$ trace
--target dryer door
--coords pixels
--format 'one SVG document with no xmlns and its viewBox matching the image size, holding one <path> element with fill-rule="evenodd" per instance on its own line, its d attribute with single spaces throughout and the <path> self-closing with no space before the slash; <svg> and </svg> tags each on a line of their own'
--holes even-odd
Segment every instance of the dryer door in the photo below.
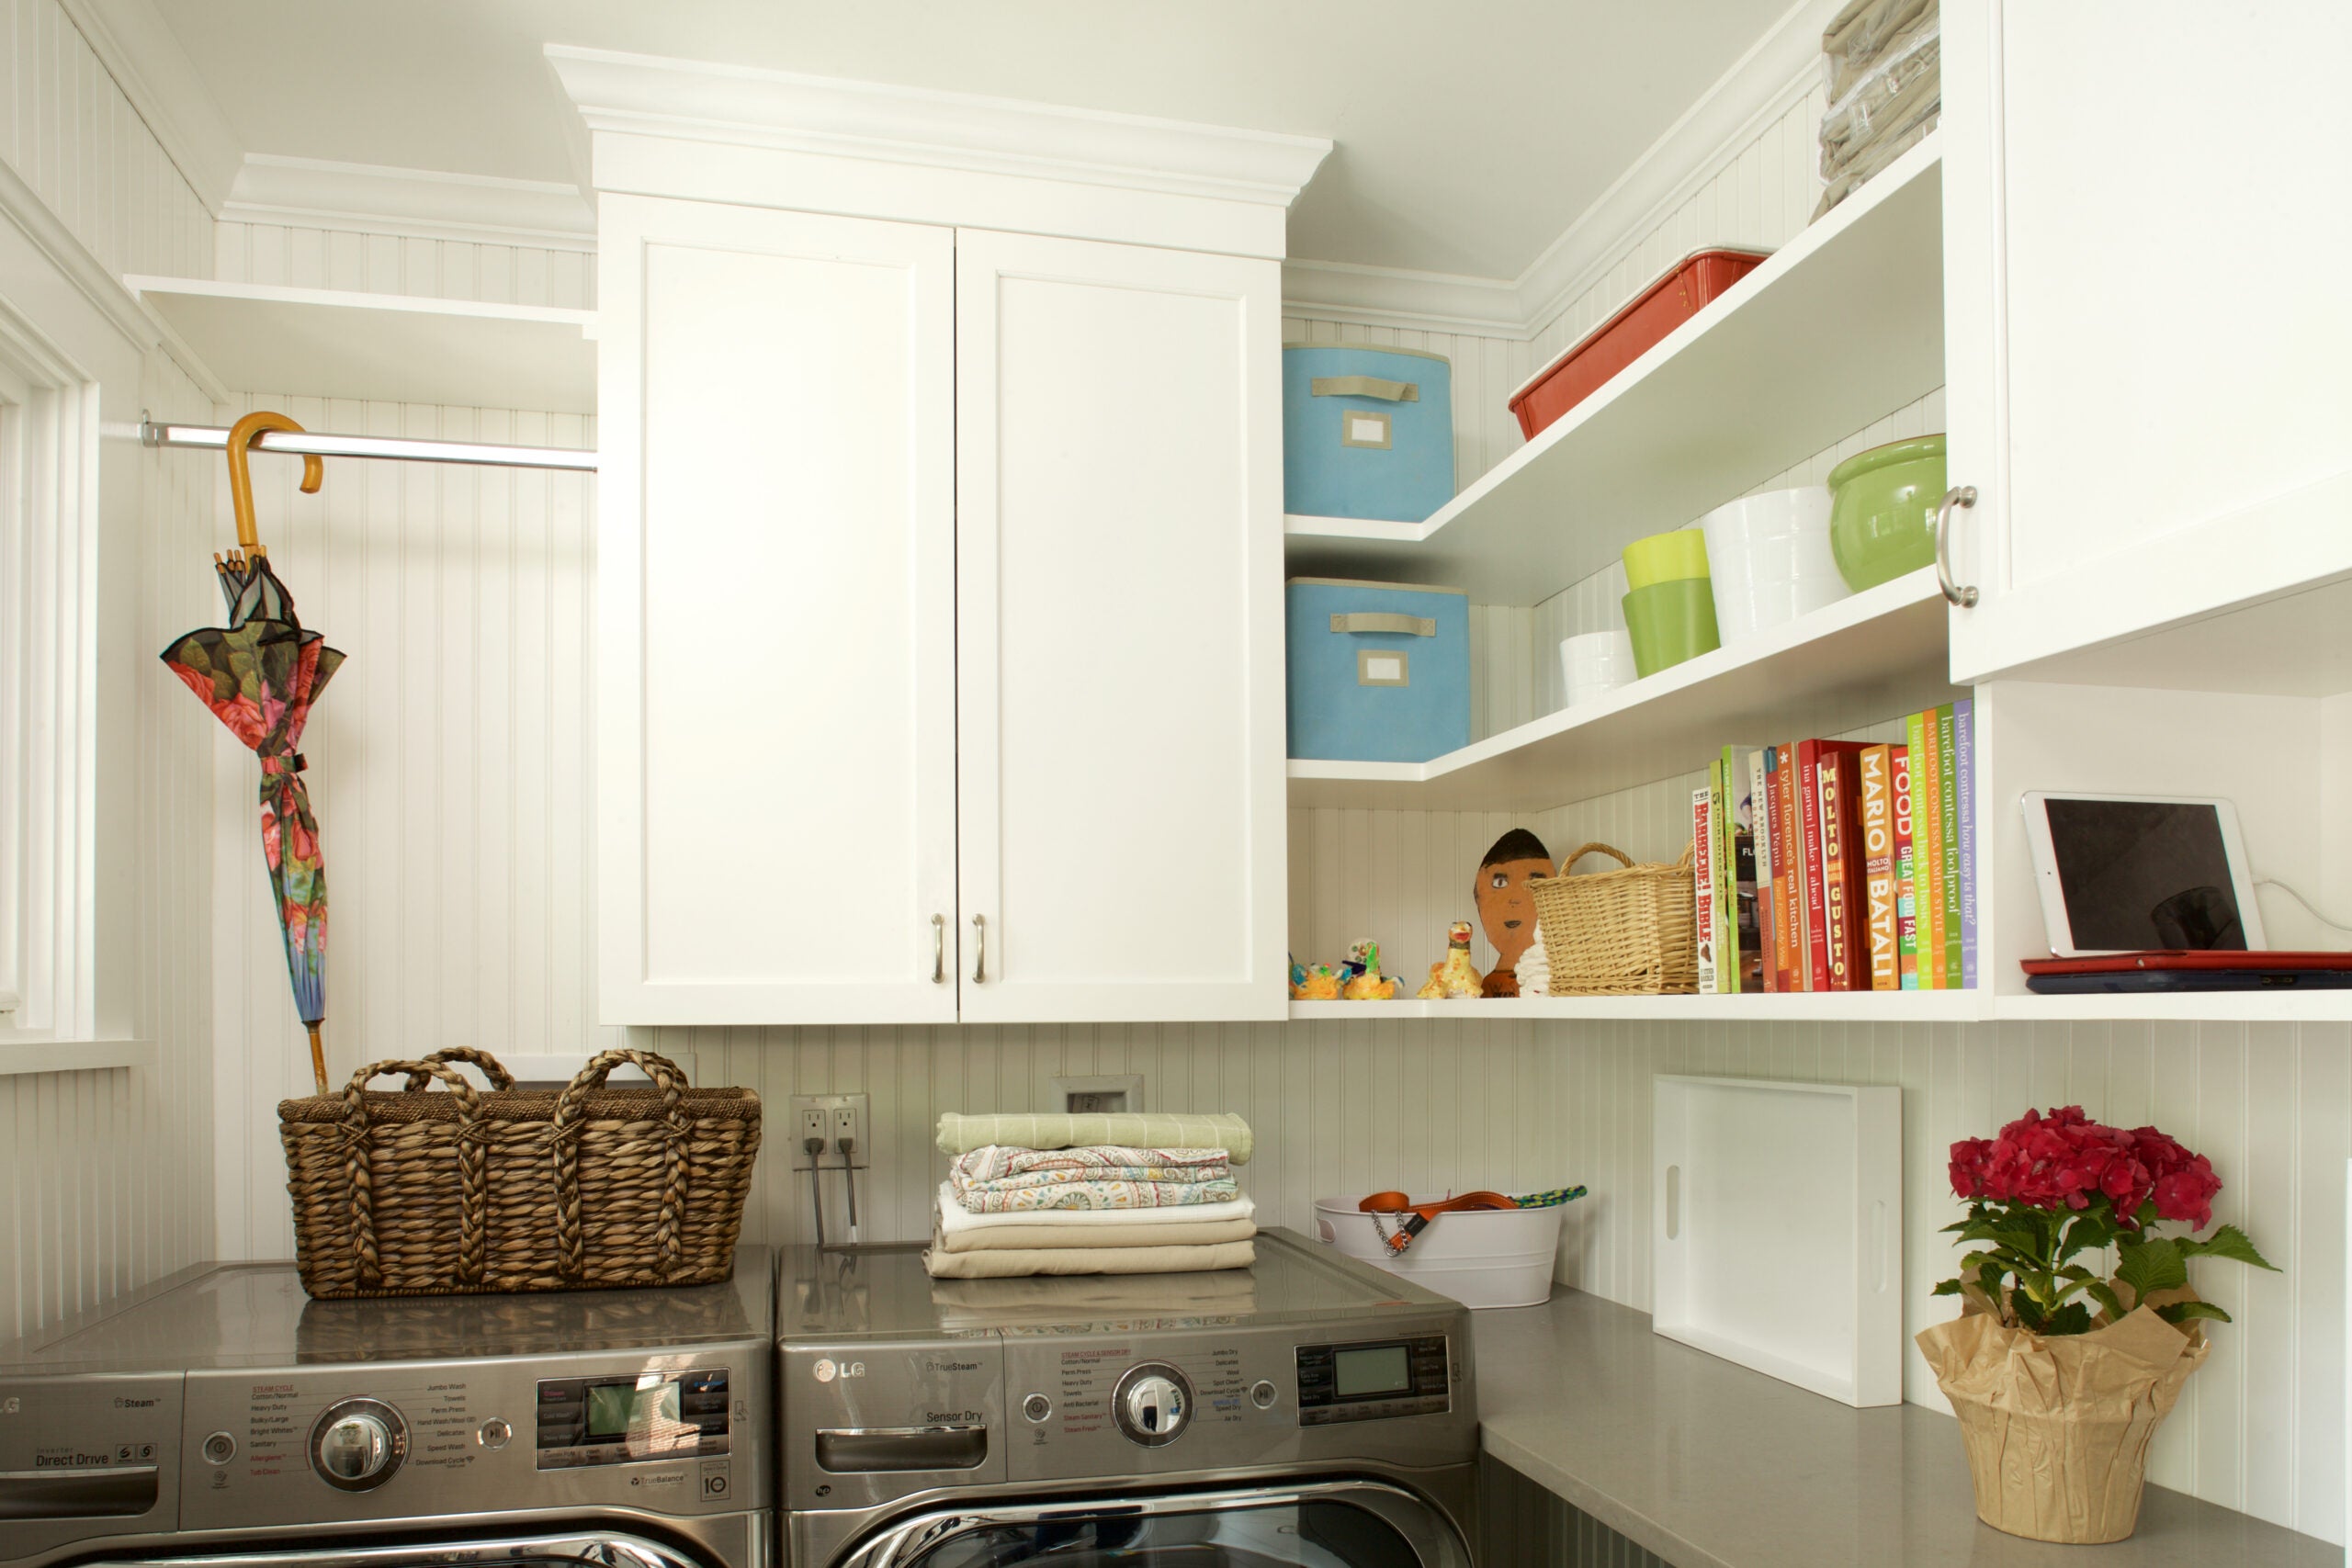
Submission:
<svg viewBox="0 0 2352 1568">
<path fill-rule="evenodd" d="M 684 1552 L 674 1546 L 631 1535 L 585 1530 L 575 1534 L 412 1543 L 289 1548 L 285 1550 L 129 1556 L 102 1559 L 84 1564 L 82 1568 L 443 1568 L 454 1562 L 496 1562 L 502 1568 L 712 1568 L 717 1560 Z"/>
<path fill-rule="evenodd" d="M 842 1568 L 1003 1568 L 1035 1560 L 1058 1568 L 1469 1568 L 1468 1553 L 1452 1525 L 1430 1504 L 1399 1488 L 1375 1482 L 1329 1482 L 1254 1489 L 1104 1499 L 1041 1499 L 1017 1505 L 937 1511 L 895 1525 L 851 1553 Z"/>
</svg>

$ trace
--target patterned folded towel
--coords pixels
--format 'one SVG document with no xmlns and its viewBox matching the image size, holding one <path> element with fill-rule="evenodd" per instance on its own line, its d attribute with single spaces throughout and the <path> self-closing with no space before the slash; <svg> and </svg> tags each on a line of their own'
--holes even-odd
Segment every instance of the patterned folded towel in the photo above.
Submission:
<svg viewBox="0 0 2352 1568">
<path fill-rule="evenodd" d="M 1080 1179 L 1035 1185 L 957 1184 L 951 1179 L 950 1189 L 958 1204 L 975 1214 L 1064 1210 L 1131 1210 L 1227 1203 L 1238 1195 L 1236 1180 L 1227 1177 L 1209 1180 L 1175 1182 L 1121 1179 Z"/>
<path fill-rule="evenodd" d="M 1178 1148 L 1107 1145 L 1046 1150 L 991 1145 L 958 1156 L 951 1164 L 951 1179 L 966 1184 L 1038 1185 L 1052 1181 L 1110 1179 L 1158 1181 L 1204 1181 L 1230 1175 L 1227 1151 L 1221 1148 Z"/>
<path fill-rule="evenodd" d="M 1036 1150 L 1104 1145 L 1171 1148 L 1222 1148 L 1235 1166 L 1247 1164 L 1252 1152 L 1252 1135 L 1246 1120 L 1236 1114 L 1125 1113 L 966 1115 L 951 1112 L 941 1115 L 935 1143 L 941 1152 L 954 1156 L 993 1145 Z"/>
<path fill-rule="evenodd" d="M 956 1238 L 965 1232 L 989 1230 L 1032 1231 L 1046 1227 L 1081 1236 L 1091 1231 L 1133 1229 L 1157 1232 L 1161 1230 L 1254 1220 L 1255 1202 L 1244 1193 L 1227 1202 L 1129 1210 L 1070 1210 L 975 1213 L 957 1202 L 950 1184 L 942 1183 L 937 1190 L 934 1215 L 940 1228 L 951 1242 L 946 1250 L 969 1250 L 967 1247 L 956 1245 Z"/>
</svg>

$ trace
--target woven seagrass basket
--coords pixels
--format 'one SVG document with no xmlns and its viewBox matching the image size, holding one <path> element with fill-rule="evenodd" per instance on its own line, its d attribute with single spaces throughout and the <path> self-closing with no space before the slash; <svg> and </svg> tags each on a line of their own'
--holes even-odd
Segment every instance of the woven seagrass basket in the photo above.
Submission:
<svg viewBox="0 0 2352 1568">
<path fill-rule="evenodd" d="M 459 1048 L 363 1067 L 338 1095 L 284 1100 L 279 1107 L 301 1282 L 310 1296 L 325 1299 L 706 1284 L 729 1280 L 761 1131 L 759 1097 L 748 1089 L 692 1089 L 676 1065 L 655 1053 L 616 1049 L 597 1055 L 560 1092 L 515 1091 L 512 1075 L 488 1054 Z M 653 1081 L 651 1088 L 607 1089 L 606 1076 L 624 1062 L 640 1066 Z M 476 1064 L 496 1088 L 483 1094 L 451 1064 Z M 368 1090 L 375 1077 L 407 1073 L 401 1091 Z M 447 1092 L 424 1092 L 437 1079 Z"/>
<path fill-rule="evenodd" d="M 1607 996 L 1693 993 L 1697 985 L 1692 849 L 1687 846 L 1678 863 L 1640 863 L 1606 843 L 1589 842 L 1561 861 L 1561 876 L 1530 880 L 1550 972 L 1550 996 Z M 1568 874 L 1576 861 L 1596 852 L 1620 861 L 1622 869 L 1581 875 Z"/>
</svg>

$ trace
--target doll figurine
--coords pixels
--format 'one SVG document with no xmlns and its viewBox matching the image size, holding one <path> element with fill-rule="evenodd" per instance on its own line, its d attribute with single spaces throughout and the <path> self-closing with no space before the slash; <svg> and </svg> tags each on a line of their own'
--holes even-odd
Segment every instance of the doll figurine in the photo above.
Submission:
<svg viewBox="0 0 2352 1568">
<path fill-rule="evenodd" d="M 1290 994 L 1293 1000 L 1340 1000 L 1340 975 L 1338 970 L 1325 964 L 1299 965 L 1294 963 Z"/>
<path fill-rule="evenodd" d="M 1430 966 L 1430 978 L 1416 995 L 1420 999 L 1456 999 L 1480 997 L 1483 978 L 1470 960 L 1471 923 L 1458 920 L 1450 926 L 1448 949 L 1444 959 Z"/>
<path fill-rule="evenodd" d="M 1476 907 L 1484 933 L 1497 953 L 1497 964 L 1482 982 L 1485 997 L 1515 997 L 1521 994 L 1515 970 L 1535 937 L 1536 916 L 1530 881 L 1555 874 L 1546 847 L 1531 831 L 1514 828 L 1498 838 L 1484 856 L 1473 886 Z"/>
</svg>

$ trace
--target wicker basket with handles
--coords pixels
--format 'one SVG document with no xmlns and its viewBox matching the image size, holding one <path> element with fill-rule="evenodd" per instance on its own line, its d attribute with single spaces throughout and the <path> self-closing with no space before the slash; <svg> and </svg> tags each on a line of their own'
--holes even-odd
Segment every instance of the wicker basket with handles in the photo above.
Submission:
<svg viewBox="0 0 2352 1568">
<path fill-rule="evenodd" d="M 654 1053 L 622 1049 L 599 1054 L 560 1092 L 517 1091 L 508 1071 L 486 1053 L 459 1048 L 367 1066 L 338 1094 L 282 1101 L 279 1110 L 301 1282 L 311 1296 L 323 1299 L 702 1284 L 729 1280 L 761 1132 L 759 1097 L 748 1089 L 692 1089 L 675 1064 Z M 606 1076 L 623 1063 L 638 1065 L 653 1081 L 650 1088 L 608 1089 Z M 478 1065 L 495 1088 L 483 1094 L 452 1064 Z M 409 1080 L 400 1091 L 369 1090 L 373 1078 L 405 1073 Z M 437 1079 L 447 1092 L 424 1092 Z"/>
<path fill-rule="evenodd" d="M 1695 992 L 1697 977 L 1692 849 L 1687 845 L 1678 863 L 1636 864 L 1622 852 L 1605 843 L 1589 842 L 1560 862 L 1561 876 L 1530 881 L 1550 972 L 1549 994 L 1604 996 L 1673 994 Z M 1569 874 L 1577 860 L 1595 852 L 1616 858 L 1622 869 L 1581 875 Z"/>
</svg>

